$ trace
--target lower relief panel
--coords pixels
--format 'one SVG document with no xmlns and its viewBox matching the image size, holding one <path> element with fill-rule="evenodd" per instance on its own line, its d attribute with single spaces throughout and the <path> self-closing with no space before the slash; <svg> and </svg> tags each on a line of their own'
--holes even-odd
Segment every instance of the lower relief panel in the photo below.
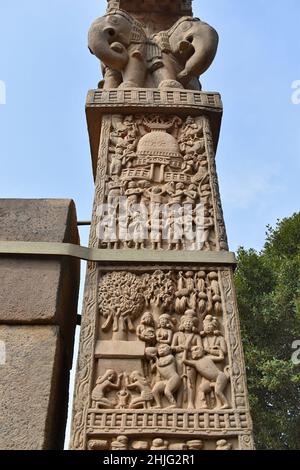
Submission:
<svg viewBox="0 0 300 470">
<path fill-rule="evenodd" d="M 195 268 L 182 266 L 176 267 L 112 267 L 99 270 L 96 264 L 90 264 L 88 275 L 89 288 L 86 297 L 75 399 L 73 430 L 73 448 L 99 449 L 206 450 L 252 449 L 251 424 L 247 400 L 243 359 L 237 310 L 231 269 L 211 267 Z"/>
</svg>

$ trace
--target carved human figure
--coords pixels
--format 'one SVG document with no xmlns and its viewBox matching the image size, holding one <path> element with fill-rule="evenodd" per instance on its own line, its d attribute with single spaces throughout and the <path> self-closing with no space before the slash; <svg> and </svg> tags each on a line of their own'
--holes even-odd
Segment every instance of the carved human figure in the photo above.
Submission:
<svg viewBox="0 0 300 470">
<path fill-rule="evenodd" d="M 148 230 L 149 225 L 148 220 L 148 215 L 146 210 L 141 206 L 137 206 L 138 210 L 137 211 L 129 210 L 127 214 L 128 215 L 127 224 L 128 222 L 127 231 L 125 245 L 126 247 L 130 247 L 133 242 L 135 249 L 144 249 L 148 240 L 149 235 Z"/>
<path fill-rule="evenodd" d="M 202 341 L 204 350 L 207 355 L 215 356 L 220 362 L 224 361 L 227 354 L 227 345 L 224 337 L 219 329 L 219 323 L 216 317 L 214 317 L 211 315 L 207 315 L 203 321 L 203 330 L 201 333 Z"/>
<path fill-rule="evenodd" d="M 216 450 L 219 451 L 228 451 L 232 450 L 232 444 L 227 441 L 228 440 L 223 439 L 216 441 Z"/>
<path fill-rule="evenodd" d="M 199 161 L 199 159 L 198 158 L 199 163 L 196 174 L 192 177 L 193 184 L 194 183 L 198 183 L 199 187 L 199 191 L 201 198 L 201 200 L 205 206 L 208 201 L 209 203 L 208 198 L 211 194 L 211 190 L 209 182 L 209 174 L 208 169 L 207 160 L 206 157 L 203 161 Z"/>
<path fill-rule="evenodd" d="M 122 194 L 122 187 L 120 182 L 117 178 L 117 180 L 113 180 L 109 182 L 108 186 L 108 190 L 107 203 L 109 207 L 108 208 L 109 213 L 116 213 L 118 206 L 119 206 L 120 198 Z"/>
<path fill-rule="evenodd" d="M 92 392 L 92 399 L 98 408 L 112 408 L 116 405 L 116 401 L 106 398 L 106 394 L 111 390 L 119 390 L 121 385 L 121 379 L 123 374 L 116 375 L 118 374 L 112 369 L 108 369 L 103 376 L 98 377 L 97 382 L 96 380 L 96 385 Z"/>
<path fill-rule="evenodd" d="M 151 404 L 154 398 L 152 392 L 150 385 L 145 377 L 138 371 L 133 371 L 128 380 L 128 376 L 126 379 L 126 385 L 129 390 L 136 390 L 141 394 L 137 397 L 131 399 L 130 406 L 131 409 L 139 408 L 143 408 L 147 409 L 151 408 Z"/>
<path fill-rule="evenodd" d="M 215 245 L 214 236 L 214 219 L 210 210 L 205 209 L 204 212 L 203 234 L 203 248 L 208 251 L 212 249 L 213 248 L 211 247 Z"/>
<path fill-rule="evenodd" d="M 136 333 L 137 337 L 142 341 L 146 343 L 147 346 L 155 346 L 156 342 L 156 336 L 155 323 L 152 314 L 148 311 L 143 314 L 140 323 L 137 328 Z"/>
<path fill-rule="evenodd" d="M 165 228 L 168 241 L 168 249 L 171 250 L 176 249 L 174 250 L 179 250 L 182 242 L 183 234 L 183 219 L 180 213 L 178 213 L 171 211 L 167 219 Z"/>
<path fill-rule="evenodd" d="M 184 352 L 183 359 L 183 363 L 195 369 L 195 370 L 205 381 L 200 383 L 199 392 L 202 403 L 206 403 L 206 394 L 208 394 L 214 389 L 217 403 L 216 404 L 216 409 L 224 409 L 229 408 L 229 404 L 225 395 L 224 392 L 228 384 L 230 376 L 228 367 L 225 367 L 224 373 L 216 366 L 215 362 L 219 362 L 215 356 L 204 356 L 205 353 L 202 347 L 196 346 L 191 347 L 191 353 L 192 359 L 187 359 L 187 351 Z"/>
<path fill-rule="evenodd" d="M 115 176 L 120 176 L 122 170 L 123 160 L 123 149 L 119 146 L 117 146 L 114 153 L 110 155 L 110 163 L 109 174 L 112 176 L 117 175 Z"/>
<path fill-rule="evenodd" d="M 198 194 L 197 186 L 194 184 L 190 184 L 186 190 L 184 192 L 185 197 L 184 204 L 189 204 L 194 208 L 199 197 L 199 192 Z"/>
<path fill-rule="evenodd" d="M 162 204 L 163 200 L 163 196 L 165 193 L 165 188 L 157 185 L 147 188 L 144 192 L 145 196 L 150 200 L 151 207 L 151 211 L 152 213 L 154 209 L 155 211 L 155 206 L 158 205 Z"/>
<path fill-rule="evenodd" d="M 174 328 L 174 327 L 171 316 L 168 314 L 163 314 L 159 316 L 158 326 L 156 332 L 156 339 L 159 344 L 166 344 L 171 345 L 173 336 Z"/>
<path fill-rule="evenodd" d="M 149 220 L 148 224 L 150 232 L 150 237 L 151 245 L 153 250 L 160 250 L 162 247 L 162 236 L 164 228 L 164 224 L 159 214 L 157 218 L 155 214 L 151 214 L 150 220 Z"/>
<path fill-rule="evenodd" d="M 200 137 L 203 133 L 203 125 L 196 121 L 194 117 L 190 116 L 189 115 L 186 119 L 185 123 L 182 128 L 181 135 L 179 141 L 179 143 L 192 139 L 195 140 L 195 138 Z"/>
<path fill-rule="evenodd" d="M 177 408 L 177 403 L 174 394 L 179 388 L 181 384 L 181 378 L 177 371 L 176 365 L 176 361 L 172 353 L 171 347 L 166 344 L 160 344 L 158 347 L 158 358 L 156 358 L 156 362 L 153 367 L 156 369 L 159 375 L 159 379 L 154 386 L 152 391 L 156 404 L 155 408 L 163 408 L 162 398 L 164 395 L 170 404 L 169 408 Z"/>
<path fill-rule="evenodd" d="M 169 442 L 166 440 L 159 438 L 157 438 L 153 440 L 151 445 L 150 450 L 157 450 L 155 451 L 162 450 L 168 450 Z"/>
<path fill-rule="evenodd" d="M 177 183 L 175 186 L 171 185 L 170 184 L 169 188 L 167 192 L 169 196 L 168 204 L 169 206 L 176 205 L 181 205 L 184 195 L 184 191 L 185 187 L 183 183 Z"/>
<path fill-rule="evenodd" d="M 183 378 L 183 390 L 180 390 L 178 394 L 178 402 L 181 407 L 187 394 L 188 408 L 193 409 L 195 408 L 196 378 L 196 373 L 194 368 L 186 367 L 186 363 L 183 361 L 185 352 L 186 353 L 186 357 L 191 348 L 196 346 L 202 350 L 202 342 L 196 326 L 198 321 L 194 310 L 187 310 L 181 319 L 179 328 L 179 332 L 175 333 L 172 342 L 172 350 L 175 354 L 178 374 Z"/>
<path fill-rule="evenodd" d="M 116 393 L 117 397 L 118 400 L 116 406 L 117 409 L 127 409 L 130 396 L 128 390 L 123 388 L 123 389 Z"/>
<path fill-rule="evenodd" d="M 127 208 L 128 208 L 134 204 L 138 204 L 139 200 L 139 196 L 143 193 L 143 190 L 140 188 L 138 188 L 137 184 L 135 181 L 131 181 L 128 183 L 128 187 L 126 191 L 125 190 L 125 195 L 127 198 Z"/>
<path fill-rule="evenodd" d="M 151 182 L 146 180 L 143 180 L 139 182 L 139 186 L 142 190 L 140 201 L 141 205 L 145 206 L 148 209 L 150 201 L 148 195 L 147 196 L 147 191 L 151 186 Z"/>
<path fill-rule="evenodd" d="M 129 441 L 127 437 L 122 435 L 117 437 L 112 441 L 111 446 L 111 450 L 117 450 L 121 451 L 128 450 L 129 445 Z"/>
</svg>

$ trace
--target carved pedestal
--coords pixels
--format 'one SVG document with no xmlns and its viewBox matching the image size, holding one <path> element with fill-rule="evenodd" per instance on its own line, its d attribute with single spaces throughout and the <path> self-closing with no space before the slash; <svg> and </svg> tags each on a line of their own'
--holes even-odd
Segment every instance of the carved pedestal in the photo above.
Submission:
<svg viewBox="0 0 300 470">
<path fill-rule="evenodd" d="M 91 90 L 88 97 L 87 114 L 96 185 L 90 245 L 111 254 L 112 263 L 89 263 L 88 267 L 75 395 L 72 442 L 72 449 L 188 449 L 209 450 L 252 449 L 253 445 L 237 307 L 233 283 L 234 255 L 229 254 L 218 186 L 215 158 L 222 112 L 222 103 L 218 94 L 179 89 L 132 89 Z"/>
</svg>

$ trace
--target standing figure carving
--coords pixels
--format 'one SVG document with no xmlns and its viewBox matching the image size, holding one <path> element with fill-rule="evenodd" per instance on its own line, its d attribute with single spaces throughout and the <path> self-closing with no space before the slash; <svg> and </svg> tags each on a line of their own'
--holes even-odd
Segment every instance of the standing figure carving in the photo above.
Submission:
<svg viewBox="0 0 300 470">
<path fill-rule="evenodd" d="M 172 350 L 175 355 L 178 373 L 183 378 L 183 389 L 180 390 L 178 394 L 178 402 L 180 407 L 187 398 L 188 404 L 188 408 L 195 408 L 196 378 L 196 374 L 194 368 L 186 367 L 186 363 L 183 361 L 184 357 L 184 353 L 187 353 L 195 346 L 202 349 L 202 343 L 201 338 L 196 326 L 198 322 L 195 312 L 192 310 L 187 310 L 181 319 L 178 332 L 174 335 L 172 343 Z"/>
</svg>

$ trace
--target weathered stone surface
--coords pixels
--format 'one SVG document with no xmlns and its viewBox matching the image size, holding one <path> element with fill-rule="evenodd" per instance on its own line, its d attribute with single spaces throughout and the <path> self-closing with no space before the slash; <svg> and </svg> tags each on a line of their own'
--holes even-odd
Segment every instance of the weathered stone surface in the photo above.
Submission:
<svg viewBox="0 0 300 470">
<path fill-rule="evenodd" d="M 42 256 L 6 255 L 0 257 L 0 343 L 1 347 L 0 368 L 0 448 L 5 450 L 52 449 L 63 449 L 68 397 L 69 371 L 71 367 L 76 323 L 80 264 L 79 260 L 56 256 Z M 0 200 L 0 241 L 50 242 L 79 244 L 75 206 L 72 200 L 14 200 Z"/>
<path fill-rule="evenodd" d="M 214 93 L 201 93 L 197 77 L 209 67 L 216 51 L 219 36 L 212 28 L 198 19 L 185 16 L 182 7 L 189 9 L 192 1 L 173 1 L 171 12 L 181 17 L 163 28 L 160 13 L 169 1 L 146 0 L 141 1 L 111 0 L 107 15 L 93 22 L 89 36 L 89 48 L 104 64 L 104 80 L 97 91 L 89 93 L 87 112 L 91 146 L 96 176 L 94 210 L 91 227 L 90 246 L 121 254 L 120 259 L 110 258 L 111 264 L 88 263 L 75 394 L 71 448 L 78 450 L 238 450 L 253 448 L 252 427 L 247 395 L 245 371 L 233 277 L 233 266 L 222 266 L 222 252 L 229 253 L 219 190 L 215 159 L 218 131 L 213 121 L 221 117 L 220 97 Z M 194 259 L 190 262 L 188 253 L 214 252 L 214 261 L 208 265 Z M 169 266 L 164 255 L 169 252 L 181 252 L 181 259 Z M 183 229 L 183 235 L 178 228 L 183 221 L 194 227 L 193 236 Z M 160 259 L 147 259 L 147 250 L 164 254 Z M 121 259 L 124 252 L 132 252 L 130 263 Z M 178 209 L 177 215 L 170 213 L 170 207 Z"/>
<path fill-rule="evenodd" d="M 57 449 L 63 446 L 63 433 L 66 417 L 66 401 L 69 378 L 69 372 L 61 350 L 59 328 L 54 326 L 8 326 L 0 325 L 0 339 L 5 345 L 6 356 L 0 367 L 0 388 L 1 392 L 0 409 L 0 449 L 11 450 Z"/>
<path fill-rule="evenodd" d="M 76 223 L 76 212 L 74 202 L 70 200 L 52 199 L 0 199 L 0 240 L 7 241 L 15 240 L 16 241 L 61 242 L 78 243 L 78 233 Z"/>
<path fill-rule="evenodd" d="M 55 257 L 3 256 L 0 260 L 0 324 L 51 324 L 60 325 L 62 334 L 67 340 L 68 347 L 71 353 L 76 320 L 80 266 L 79 260 Z M 1 199 L 0 204 L 0 241 L 60 242 L 79 244 L 75 206 L 72 200 L 29 200 Z"/>
<path fill-rule="evenodd" d="M 138 19 L 122 9 L 111 9 L 104 16 L 95 20 L 90 29 L 88 41 L 90 51 L 103 63 L 104 77 L 103 87 L 107 89 L 120 87 L 126 89 L 138 87 L 172 89 L 201 89 L 198 78 L 209 68 L 215 57 L 218 45 L 218 34 L 213 28 L 199 19 L 188 16 L 174 17 L 172 23 L 167 24 L 159 21 L 147 21 L 147 27 L 145 27 L 145 18 Z"/>
</svg>

